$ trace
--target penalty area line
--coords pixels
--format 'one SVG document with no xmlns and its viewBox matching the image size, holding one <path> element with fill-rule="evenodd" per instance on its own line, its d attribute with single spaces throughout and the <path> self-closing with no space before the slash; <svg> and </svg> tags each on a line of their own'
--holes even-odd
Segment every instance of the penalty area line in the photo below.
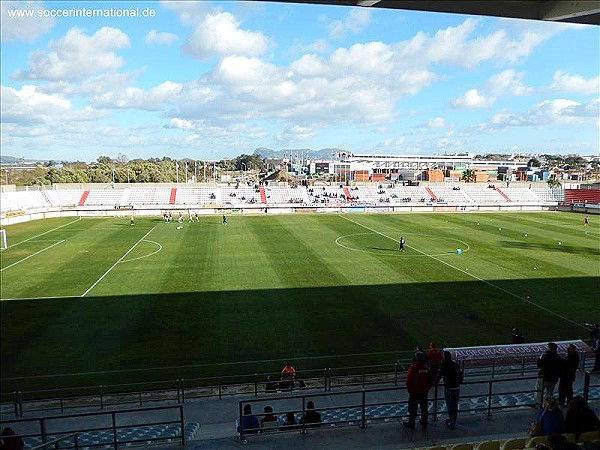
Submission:
<svg viewBox="0 0 600 450">
<path fill-rule="evenodd" d="M 62 228 L 68 226 L 81 220 L 82 220 L 80 216 L 79 218 L 73 221 L 63 225 L 57 227 L 40 234 L 29 238 L 11 245 L 10 246 L 9 248 L 12 248 L 21 244 L 37 238 L 38 237 L 42 236 Z"/>
<path fill-rule="evenodd" d="M 155 226 L 150 230 L 141 238 L 120 258 L 89 288 L 79 297 L 84 297 L 98 284 L 121 262 L 125 259 L 127 255 L 133 251 L 156 227 Z"/>
<path fill-rule="evenodd" d="M 3 268 L 0 271 L 1 272 L 18 264 L 29 259 L 30 258 L 50 249 L 55 246 L 65 242 L 65 240 L 63 239 L 45 248 L 34 253 Z"/>
<path fill-rule="evenodd" d="M 486 284 L 507 294 L 521 301 L 523 301 L 563 320 L 587 330 L 587 328 L 579 323 L 568 318 L 530 300 L 524 299 L 516 294 L 503 288 L 493 283 L 457 267 L 443 260 L 432 255 L 427 254 L 413 247 L 406 245 L 407 247 L 412 249 L 423 255 L 428 257 L 468 276 Z M 364 228 L 396 242 L 399 242 L 395 239 L 369 227 L 353 220 L 342 215 L 338 216 Z"/>
</svg>

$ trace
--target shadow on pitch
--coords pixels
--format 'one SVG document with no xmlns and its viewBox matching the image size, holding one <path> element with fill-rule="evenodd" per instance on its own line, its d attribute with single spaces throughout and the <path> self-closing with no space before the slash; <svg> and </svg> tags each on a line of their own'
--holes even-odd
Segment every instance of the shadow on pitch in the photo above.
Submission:
<svg viewBox="0 0 600 450">
<path fill-rule="evenodd" d="M 507 248 L 515 248 L 527 250 L 540 250 L 574 254 L 591 255 L 600 256 L 600 249 L 595 249 L 587 247 L 563 245 L 565 244 L 559 245 L 558 242 L 552 242 L 547 244 L 517 241 L 501 241 L 500 246 Z"/>
</svg>

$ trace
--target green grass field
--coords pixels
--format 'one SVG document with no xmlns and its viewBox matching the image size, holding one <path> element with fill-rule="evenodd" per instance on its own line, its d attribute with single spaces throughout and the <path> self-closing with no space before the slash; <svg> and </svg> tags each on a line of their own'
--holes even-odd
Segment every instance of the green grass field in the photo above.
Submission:
<svg viewBox="0 0 600 450">
<path fill-rule="evenodd" d="M 393 362 L 417 343 L 435 341 L 440 347 L 508 343 L 512 326 L 522 329 L 527 342 L 588 337 L 583 322 L 600 319 L 600 228 L 596 217 L 584 228 L 582 215 L 566 213 L 474 214 L 438 214 L 229 216 L 229 225 L 222 225 L 220 216 L 201 217 L 200 223 L 166 224 L 159 218 L 141 218 L 131 227 L 127 218 L 85 219 L 65 218 L 31 222 L 7 227 L 9 249 L 1 252 L 1 391 L 275 371 L 288 359 L 301 369 Z M 400 254 L 397 241 L 403 235 L 407 249 Z"/>
</svg>

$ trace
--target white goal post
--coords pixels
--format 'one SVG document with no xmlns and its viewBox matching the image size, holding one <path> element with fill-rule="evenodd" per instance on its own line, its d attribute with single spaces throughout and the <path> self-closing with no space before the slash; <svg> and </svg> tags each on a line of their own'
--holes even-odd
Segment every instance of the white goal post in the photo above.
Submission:
<svg viewBox="0 0 600 450">
<path fill-rule="evenodd" d="M 6 230 L 4 229 L 0 229 L 0 248 L 1 250 L 5 250 L 8 248 L 7 245 L 7 239 Z"/>
</svg>

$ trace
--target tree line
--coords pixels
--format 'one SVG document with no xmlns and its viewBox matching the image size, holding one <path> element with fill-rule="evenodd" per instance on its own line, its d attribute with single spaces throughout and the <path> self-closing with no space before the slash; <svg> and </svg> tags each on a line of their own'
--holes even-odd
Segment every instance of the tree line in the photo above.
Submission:
<svg viewBox="0 0 600 450">
<path fill-rule="evenodd" d="M 42 165 L 26 169 L 6 167 L 2 167 L 2 184 L 11 184 L 25 186 L 36 186 L 66 183 L 162 183 L 184 182 L 194 178 L 199 181 L 205 178 L 212 179 L 226 172 L 249 172 L 258 173 L 266 170 L 266 162 L 258 155 L 249 155 L 243 154 L 235 158 L 212 162 L 198 161 L 190 159 L 176 160 L 168 157 L 130 160 L 124 155 L 119 155 L 115 160 L 107 156 L 102 156 L 92 163 L 78 162 L 65 162 L 58 164 L 53 161 L 49 161 Z"/>
</svg>

